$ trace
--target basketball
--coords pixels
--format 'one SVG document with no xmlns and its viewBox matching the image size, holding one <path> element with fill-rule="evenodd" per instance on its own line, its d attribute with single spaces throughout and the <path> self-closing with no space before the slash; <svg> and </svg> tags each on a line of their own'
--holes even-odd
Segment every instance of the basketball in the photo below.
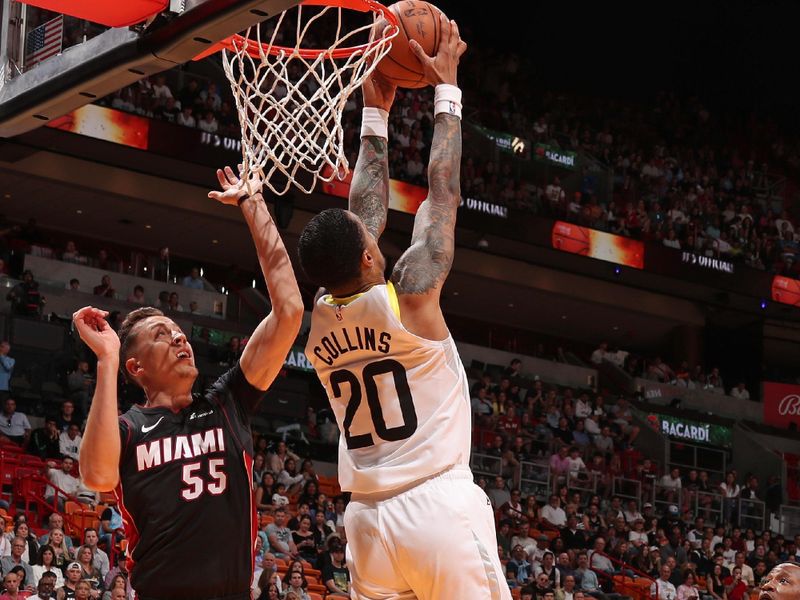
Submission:
<svg viewBox="0 0 800 600">
<path fill-rule="evenodd" d="M 429 85 L 424 79 L 422 66 L 409 47 L 409 40 L 414 38 L 428 55 L 432 56 L 438 47 L 440 32 L 440 19 L 441 11 L 430 3 L 419 0 L 402 0 L 388 7 L 398 19 L 399 33 L 393 40 L 391 50 L 376 67 L 377 71 L 400 88 L 421 88 Z M 379 31 L 386 27 L 386 22 L 382 20 L 375 24 Z"/>
</svg>

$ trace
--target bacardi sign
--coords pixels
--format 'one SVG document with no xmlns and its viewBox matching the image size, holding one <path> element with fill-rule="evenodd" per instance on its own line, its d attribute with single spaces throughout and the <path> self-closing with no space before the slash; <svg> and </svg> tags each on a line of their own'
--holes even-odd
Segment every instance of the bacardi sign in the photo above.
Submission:
<svg viewBox="0 0 800 600">
<path fill-rule="evenodd" d="M 795 423 L 800 428 L 800 385 L 771 382 L 763 382 L 763 396 L 764 418 L 765 423 L 784 428 L 788 428 L 791 423 Z"/>
</svg>

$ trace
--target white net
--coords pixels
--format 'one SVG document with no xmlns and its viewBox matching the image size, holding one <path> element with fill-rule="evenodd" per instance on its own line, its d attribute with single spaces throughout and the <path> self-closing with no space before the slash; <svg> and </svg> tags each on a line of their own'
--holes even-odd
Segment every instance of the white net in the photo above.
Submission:
<svg viewBox="0 0 800 600">
<path fill-rule="evenodd" d="M 243 177 L 258 172 L 266 186 L 280 196 L 295 187 L 306 193 L 312 192 L 318 180 L 330 182 L 335 176 L 342 180 L 350 171 L 345 151 L 345 135 L 342 125 L 342 112 L 351 93 L 357 89 L 391 47 L 391 42 L 398 28 L 390 28 L 378 35 L 371 37 L 372 19 L 368 14 L 368 24 L 348 28 L 342 14 L 353 11 L 333 6 L 304 8 L 302 4 L 279 15 L 271 32 L 263 35 L 267 42 L 262 43 L 262 26 L 252 26 L 243 37 L 235 36 L 229 50 L 223 51 L 223 65 L 231 86 L 238 111 L 242 134 Z M 308 52 L 309 47 L 319 49 L 319 34 L 314 32 L 321 27 L 327 28 L 333 39 L 328 51 Z M 293 38 L 294 48 L 278 43 L 288 37 Z M 357 45 L 360 38 L 366 43 Z"/>
</svg>

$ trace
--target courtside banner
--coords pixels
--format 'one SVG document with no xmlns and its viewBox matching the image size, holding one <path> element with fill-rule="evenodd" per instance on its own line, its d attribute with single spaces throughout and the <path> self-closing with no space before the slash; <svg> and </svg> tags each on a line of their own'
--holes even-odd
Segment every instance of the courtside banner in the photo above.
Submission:
<svg viewBox="0 0 800 600">
<path fill-rule="evenodd" d="M 552 247 L 558 250 L 635 268 L 644 269 L 644 244 L 640 241 L 557 220 L 552 227 Z"/>
<path fill-rule="evenodd" d="M 794 306 L 800 306 L 800 281 L 782 276 L 774 276 L 772 281 L 771 290 L 771 296 L 774 301 Z"/>
<path fill-rule="evenodd" d="M 772 382 L 763 382 L 763 399 L 764 423 L 787 429 L 792 422 L 800 428 L 800 385 L 787 384 Z"/>
</svg>

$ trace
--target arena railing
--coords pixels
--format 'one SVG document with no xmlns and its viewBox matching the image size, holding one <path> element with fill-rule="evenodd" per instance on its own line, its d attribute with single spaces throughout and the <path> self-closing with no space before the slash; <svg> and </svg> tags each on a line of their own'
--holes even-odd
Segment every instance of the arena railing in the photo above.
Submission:
<svg viewBox="0 0 800 600">
<path fill-rule="evenodd" d="M 486 454 L 476 453 L 472 453 L 470 460 L 470 467 L 474 474 L 493 477 L 502 475 L 502 461 L 501 457 Z"/>
<path fill-rule="evenodd" d="M 800 529 L 800 506 L 781 505 L 778 512 L 778 532 L 788 538 L 793 538 Z"/>
<path fill-rule="evenodd" d="M 643 487 L 641 481 L 634 479 L 619 476 L 612 479 L 612 496 L 618 496 L 624 500 L 622 501 L 628 501 L 632 500 L 636 501 L 638 506 L 642 504 L 642 491 Z"/>
<path fill-rule="evenodd" d="M 528 496 L 532 494 L 541 502 L 546 502 L 551 492 L 551 471 L 547 460 L 538 460 L 536 461 L 520 461 L 519 470 L 519 486 L 523 496 Z"/>
<path fill-rule="evenodd" d="M 742 529 L 751 528 L 757 531 L 762 531 L 766 528 L 767 520 L 766 506 L 763 501 L 756 499 L 738 498 L 738 524 Z"/>
</svg>

